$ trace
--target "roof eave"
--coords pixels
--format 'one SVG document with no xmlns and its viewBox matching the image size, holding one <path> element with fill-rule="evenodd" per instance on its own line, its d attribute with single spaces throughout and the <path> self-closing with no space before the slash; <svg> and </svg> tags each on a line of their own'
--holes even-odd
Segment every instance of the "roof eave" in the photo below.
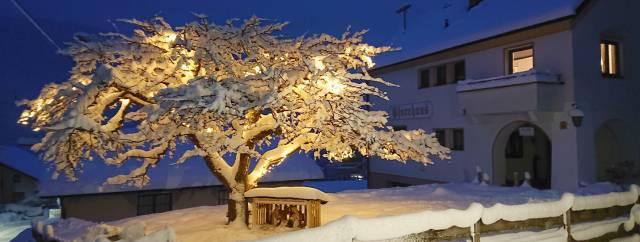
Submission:
<svg viewBox="0 0 640 242">
<path fill-rule="evenodd" d="M 581 11 L 576 11 L 576 13 L 558 18 L 550 20 L 540 23 L 520 28 L 499 34 L 476 40 L 458 45 L 450 47 L 440 50 L 428 53 L 415 57 L 407 59 L 397 62 L 374 68 L 368 71 L 373 74 L 380 73 L 385 73 L 387 69 L 425 58 L 471 45 L 506 36 L 536 28 L 575 18 Z M 578 8 L 577 10 L 582 10 L 586 2 L 591 2 L 591 0 L 585 0 Z"/>
</svg>

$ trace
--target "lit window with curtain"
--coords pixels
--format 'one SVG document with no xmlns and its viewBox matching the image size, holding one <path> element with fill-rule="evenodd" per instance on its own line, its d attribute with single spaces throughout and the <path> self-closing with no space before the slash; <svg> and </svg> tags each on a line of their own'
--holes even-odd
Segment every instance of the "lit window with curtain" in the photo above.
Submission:
<svg viewBox="0 0 640 242">
<path fill-rule="evenodd" d="M 601 58 L 600 62 L 602 67 L 600 68 L 602 75 L 607 76 L 620 76 L 619 49 L 619 43 L 612 41 L 601 41 L 600 46 L 600 50 Z"/>
<path fill-rule="evenodd" d="M 525 72 L 533 69 L 534 65 L 534 50 L 532 44 L 527 46 L 511 49 L 508 52 L 508 57 L 509 65 L 508 74 L 512 74 L 521 72 Z"/>
</svg>

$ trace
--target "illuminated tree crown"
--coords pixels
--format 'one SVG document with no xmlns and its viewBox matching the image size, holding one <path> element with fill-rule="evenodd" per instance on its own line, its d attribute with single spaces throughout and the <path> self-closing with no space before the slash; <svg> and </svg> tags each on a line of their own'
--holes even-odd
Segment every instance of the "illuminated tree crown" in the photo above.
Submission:
<svg viewBox="0 0 640 242">
<path fill-rule="evenodd" d="M 42 153 L 45 160 L 54 163 L 55 175 L 62 173 L 72 181 L 83 160 L 100 157 L 108 164 L 119 166 L 132 159 L 142 159 L 141 165 L 128 173 L 109 178 L 105 184 L 125 184 L 143 186 L 149 182 L 148 172 L 163 156 L 174 155 L 177 144 L 184 143 L 193 148 L 179 155 L 178 164 L 193 156 L 201 156 L 215 176 L 229 188 L 232 202 L 243 202 L 245 191 L 255 186 L 263 175 L 294 152 L 308 152 L 337 161 L 353 156 L 354 152 L 399 161 L 413 160 L 426 164 L 431 163 L 430 155 L 446 160 L 450 150 L 441 146 L 433 135 L 420 130 L 396 131 L 386 126 L 387 114 L 382 111 L 369 111 L 370 103 L 365 99 L 366 95 L 386 99 L 385 94 L 370 83 L 391 84 L 381 79 L 370 76 L 366 69 L 373 67 L 371 57 L 390 50 L 386 47 L 374 47 L 362 42 L 364 32 L 345 33 L 339 38 L 324 34 L 289 39 L 276 35 L 287 23 L 266 24 L 254 16 L 240 24 L 230 21 L 223 25 L 209 23 L 206 17 L 198 15 L 196 21 L 174 29 L 160 17 L 149 21 L 126 20 L 136 27 L 131 36 L 115 33 L 102 34 L 98 36 L 77 36 L 64 53 L 72 57 L 75 62 L 69 81 L 45 85 L 37 99 L 22 102 L 29 108 L 22 113 L 19 123 L 32 125 L 35 131 L 43 130 L 47 135 L 32 149 Z M 229 210 L 242 211 L 242 206 L 234 204 Z M 230 221 L 244 215 L 231 213 Z M 221 157 L 235 156 L 234 161 L 226 161 Z M 256 150 L 266 147 L 273 148 L 263 153 Z M 249 170 L 252 161 L 256 163 L 255 169 Z"/>
</svg>

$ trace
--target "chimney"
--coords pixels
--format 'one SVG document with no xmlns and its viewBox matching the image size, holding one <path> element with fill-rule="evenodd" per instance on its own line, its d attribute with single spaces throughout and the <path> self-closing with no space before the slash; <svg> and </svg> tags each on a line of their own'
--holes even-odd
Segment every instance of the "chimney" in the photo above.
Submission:
<svg viewBox="0 0 640 242">
<path fill-rule="evenodd" d="M 482 0 L 468 0 L 468 10 L 469 10 L 478 5 Z"/>
</svg>

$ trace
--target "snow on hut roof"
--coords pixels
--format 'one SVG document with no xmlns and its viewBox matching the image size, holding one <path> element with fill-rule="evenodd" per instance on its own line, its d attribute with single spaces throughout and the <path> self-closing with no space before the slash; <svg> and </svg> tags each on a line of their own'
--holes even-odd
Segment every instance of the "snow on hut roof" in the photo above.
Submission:
<svg viewBox="0 0 640 242">
<path fill-rule="evenodd" d="M 200 157 L 193 157 L 178 165 L 174 163 L 183 152 L 177 151 L 173 158 L 165 158 L 160 161 L 157 166 L 149 170 L 150 183 L 142 188 L 125 185 L 103 185 L 107 178 L 121 174 L 126 174 L 140 164 L 134 160 L 129 161 L 121 167 L 109 166 L 98 159 L 91 161 L 84 161 L 82 167 L 77 175 L 78 179 L 76 182 L 70 182 L 62 175 L 57 179 L 46 178 L 46 182 L 40 183 L 40 195 L 49 197 L 88 194 L 134 191 L 143 190 L 172 189 L 218 185 L 223 185 L 213 175 Z M 267 182 L 320 179 L 324 178 L 322 170 L 308 154 L 296 153 L 287 159 L 280 165 L 272 169 L 261 181 Z"/>
<path fill-rule="evenodd" d="M 385 44 L 395 47 L 399 47 L 403 50 L 381 55 L 375 58 L 378 68 L 469 43 L 531 26 L 574 15 L 577 8 L 584 0 L 555 0 L 551 1 L 539 0 L 483 0 L 473 8 L 468 9 L 469 0 L 435 0 L 423 1 L 413 0 L 408 10 L 407 17 L 407 28 L 404 32 L 400 27 Z"/>
<path fill-rule="evenodd" d="M 273 188 L 255 188 L 250 190 L 245 193 L 245 197 L 260 197 L 283 198 L 292 198 L 312 200 L 320 200 L 323 202 L 334 201 L 334 197 L 323 192 L 317 189 L 309 187 L 277 187 Z"/>
<path fill-rule="evenodd" d="M 0 146 L 0 164 L 2 164 L 32 177 L 40 180 L 43 176 L 46 171 L 45 167 L 41 160 L 26 147 L 8 146 Z"/>
</svg>

